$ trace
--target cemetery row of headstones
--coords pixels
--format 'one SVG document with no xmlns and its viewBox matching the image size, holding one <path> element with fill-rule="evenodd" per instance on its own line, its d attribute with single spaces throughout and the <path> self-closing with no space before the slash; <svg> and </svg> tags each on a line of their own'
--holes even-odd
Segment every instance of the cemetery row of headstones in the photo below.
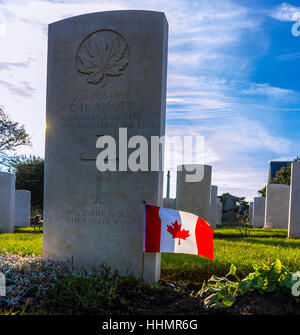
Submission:
<svg viewBox="0 0 300 335">
<path fill-rule="evenodd" d="M 31 198 L 31 192 L 26 190 L 15 190 L 15 175 L 12 173 L 0 172 L 0 233 L 11 233 L 14 231 L 14 227 L 30 227 Z"/>
<path fill-rule="evenodd" d="M 160 253 L 142 253 L 143 237 L 144 203 L 160 206 L 162 201 L 163 182 L 163 171 L 136 172 L 119 169 L 112 171 L 99 172 L 95 166 L 97 151 L 95 142 L 106 134 L 118 140 L 120 128 L 126 128 L 128 138 L 141 134 L 150 144 L 152 136 L 162 137 L 165 133 L 168 25 L 164 13 L 145 11 L 114 11 L 88 14 L 70 18 L 49 25 L 48 43 L 47 102 L 46 118 L 47 122 L 45 160 L 43 257 L 70 261 L 74 267 L 97 267 L 105 263 L 121 275 L 129 273 L 150 282 L 156 282 L 160 276 Z M 217 198 L 217 188 L 211 186 L 211 166 L 204 166 L 204 175 L 200 182 L 185 183 L 185 171 L 178 171 L 176 205 L 169 199 L 170 206 L 198 215 L 215 227 L 221 216 L 220 203 Z M 13 177 L 8 175 L 6 183 L 10 193 L 6 193 L 6 207 L 13 213 Z M 11 231 L 13 217 L 8 215 L 6 222 Z M 111 159 L 117 166 L 121 165 L 122 157 Z M 119 151 L 119 156 L 127 155 L 127 149 Z M 159 230 L 160 222 L 153 222 L 154 228 Z M 227 214 L 232 216 L 232 211 L 229 207 Z M 294 204 L 291 211 L 297 211 Z M 10 201 L 7 194 L 11 195 Z"/>
<path fill-rule="evenodd" d="M 249 217 L 251 217 L 251 225 L 256 228 L 288 228 L 288 236 L 292 238 L 300 238 L 300 210 L 299 206 L 300 202 L 300 162 L 293 162 L 291 170 L 291 185 L 279 184 L 268 184 L 266 190 L 266 197 L 255 197 L 253 202 L 250 203 L 250 210 Z"/>
<path fill-rule="evenodd" d="M 218 187 L 214 185 L 211 185 L 212 167 L 207 165 L 199 165 L 186 164 L 178 167 L 177 176 L 176 197 L 175 199 L 171 198 L 163 198 L 162 207 L 169 208 L 189 212 L 201 217 L 208 222 L 212 228 L 216 228 L 217 226 L 222 224 L 222 205 L 221 200 L 217 197 Z M 196 165 L 200 171 L 203 169 L 203 176 L 199 182 L 186 182 L 186 175 L 195 169 Z"/>
</svg>

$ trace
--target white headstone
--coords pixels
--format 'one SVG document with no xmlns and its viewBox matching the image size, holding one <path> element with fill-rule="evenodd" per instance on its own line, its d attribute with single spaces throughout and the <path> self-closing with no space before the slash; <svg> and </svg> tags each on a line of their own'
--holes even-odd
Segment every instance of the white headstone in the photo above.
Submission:
<svg viewBox="0 0 300 335">
<path fill-rule="evenodd" d="M 268 184 L 266 191 L 266 203 L 265 220 L 265 224 L 264 228 L 288 228 L 289 205 L 290 189 L 289 185 L 281 184 Z"/>
<path fill-rule="evenodd" d="M 163 198 L 163 202 L 162 206 L 165 208 L 176 209 L 176 199 L 172 198 Z"/>
<path fill-rule="evenodd" d="M 211 196 L 210 215 L 210 224 L 212 228 L 216 228 L 217 224 L 220 224 L 218 223 L 219 211 L 217 194 L 218 190 L 218 187 L 214 185 L 212 185 L 211 188 Z"/>
<path fill-rule="evenodd" d="M 31 192 L 27 190 L 16 190 L 15 195 L 15 220 L 14 225 L 18 227 L 29 227 L 30 225 L 31 200 Z"/>
<path fill-rule="evenodd" d="M 255 228 L 260 228 L 264 227 L 265 213 L 265 197 L 254 197 L 253 208 L 253 221 L 252 226 Z"/>
<path fill-rule="evenodd" d="M 288 233 L 288 237 L 293 238 L 300 238 L 300 161 L 296 161 L 298 162 L 293 162 L 291 168 L 291 182 L 290 197 L 289 216 Z"/>
<path fill-rule="evenodd" d="M 179 167 L 182 171 L 177 170 L 177 179 L 176 202 L 176 209 L 192 213 L 200 217 L 208 222 L 210 221 L 211 181 L 212 167 L 207 165 L 197 165 L 199 169 L 203 170 L 203 175 L 201 180 L 197 182 L 187 182 L 185 176 L 191 173 L 186 171 L 192 171 L 196 164 L 187 164 Z M 188 167 L 185 171 L 184 167 Z"/>
<path fill-rule="evenodd" d="M 141 277 L 144 268 L 144 280 L 152 282 L 160 278 L 160 253 L 147 253 L 143 259 L 142 247 L 143 243 L 144 202 L 161 206 L 163 172 L 145 172 L 119 171 L 119 155 L 125 155 L 127 143 L 120 143 L 126 148 L 118 151 L 116 162 L 117 172 L 99 172 L 96 168 L 96 157 L 100 150 L 96 148 L 96 140 L 105 134 L 111 136 L 118 141 L 120 128 L 127 128 L 129 138 L 136 135 L 142 135 L 150 142 L 151 136 L 163 136 L 165 129 L 165 112 L 168 24 L 164 14 L 159 12 L 143 11 L 110 11 L 77 16 L 54 23 L 49 26 L 48 57 L 46 156 L 45 163 L 44 256 L 61 260 L 71 260 L 76 267 L 99 266 L 105 262 L 113 272 L 116 268 L 120 274 L 132 274 L 137 277 Z M 129 154 L 134 150 L 128 149 Z"/>
<path fill-rule="evenodd" d="M 253 202 L 250 202 L 249 207 L 249 211 L 248 220 L 250 225 L 253 225 Z"/>
<path fill-rule="evenodd" d="M 0 233 L 12 233 L 14 230 L 14 217 L 15 195 L 15 174 L 4 172 L 0 172 Z"/>
</svg>

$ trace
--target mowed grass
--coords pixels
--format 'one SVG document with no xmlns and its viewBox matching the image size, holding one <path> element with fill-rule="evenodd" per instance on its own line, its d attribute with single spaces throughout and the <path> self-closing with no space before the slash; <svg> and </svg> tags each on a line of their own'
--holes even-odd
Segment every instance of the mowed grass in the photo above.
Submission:
<svg viewBox="0 0 300 335">
<path fill-rule="evenodd" d="M 223 276 L 227 273 L 231 264 L 237 265 L 238 273 L 241 277 L 252 271 L 252 264 L 262 262 L 267 259 L 274 260 L 278 258 L 292 271 L 300 270 L 300 240 L 292 239 L 287 239 L 287 229 L 250 229 L 250 237 L 242 237 L 237 228 L 227 226 L 215 229 L 214 238 L 214 247 L 215 259 L 212 261 L 200 256 L 181 254 L 162 254 L 162 279 L 178 281 L 201 281 L 209 279 L 211 275 Z M 28 255 L 42 255 L 42 233 L 34 232 L 34 228 L 16 228 L 14 234 L 0 234 L 0 252 L 3 248 L 8 252 L 17 254 Z"/>
<path fill-rule="evenodd" d="M 300 270 L 300 240 L 294 239 L 287 239 L 287 229 L 250 229 L 250 237 L 242 237 L 237 228 L 227 227 L 223 227 L 215 229 L 214 238 L 214 251 L 215 259 L 212 261 L 203 257 L 191 255 L 175 254 L 162 254 L 162 278 L 170 280 L 177 280 L 200 281 L 209 279 L 212 274 L 222 276 L 229 272 L 230 265 L 233 264 L 237 266 L 238 274 L 243 277 L 248 273 L 253 271 L 252 264 L 262 262 L 267 259 L 274 260 L 278 257 L 284 265 L 288 267 L 290 271 L 295 271 Z"/>
<path fill-rule="evenodd" d="M 42 232 L 35 232 L 33 227 L 27 228 L 15 228 L 14 233 L 10 234 L 0 234 L 0 251 L 4 249 L 10 253 L 17 254 L 19 253 L 23 255 L 38 255 L 42 256 L 42 248 L 43 250 L 42 244 L 43 236 Z"/>
</svg>

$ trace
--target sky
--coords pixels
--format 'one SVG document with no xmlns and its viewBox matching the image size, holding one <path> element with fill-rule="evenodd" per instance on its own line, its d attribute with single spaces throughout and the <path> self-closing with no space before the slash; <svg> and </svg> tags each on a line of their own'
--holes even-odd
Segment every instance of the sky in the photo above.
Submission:
<svg viewBox="0 0 300 335">
<path fill-rule="evenodd" d="M 25 125 L 33 143 L 32 147 L 20 149 L 19 154 L 44 155 L 46 95 L 47 24 L 72 16 L 99 11 L 135 9 L 152 10 L 164 12 L 169 23 L 169 35 L 166 128 L 166 135 L 188 135 L 203 136 L 205 150 L 200 162 L 212 166 L 212 184 L 217 185 L 219 195 L 226 192 L 252 200 L 267 182 L 269 160 L 291 160 L 299 155 L 300 129 L 300 36 L 292 35 L 292 28 L 300 16 L 300 1 L 287 2 L 266 0 L 209 0 L 100 0 L 42 1 L 0 0 L 0 103 L 13 120 Z M 176 173 L 171 171 L 171 197 L 176 195 Z"/>
</svg>

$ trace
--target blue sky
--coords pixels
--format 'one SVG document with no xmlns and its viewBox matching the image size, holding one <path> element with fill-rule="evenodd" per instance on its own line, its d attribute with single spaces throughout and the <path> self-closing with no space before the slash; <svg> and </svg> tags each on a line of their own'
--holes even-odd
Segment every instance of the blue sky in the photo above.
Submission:
<svg viewBox="0 0 300 335">
<path fill-rule="evenodd" d="M 161 0 L 140 1 L 136 0 L 64 1 L 27 1 L 1 0 L 0 8 L 0 102 L 13 119 L 24 124 L 32 137 L 33 148 L 23 148 L 22 153 L 43 155 L 44 149 L 47 39 L 47 24 L 74 15 L 105 10 L 138 9 L 165 11 L 169 26 L 168 88 L 167 95 L 167 134 L 196 135 L 204 136 L 205 150 L 203 162 L 213 166 L 213 184 L 218 185 L 219 193 L 228 192 L 251 199 L 257 195 L 257 190 L 265 185 L 267 178 L 268 161 L 273 160 L 291 160 L 299 154 L 300 134 L 300 89 L 299 85 L 300 71 L 300 37 L 292 36 L 291 29 L 300 14 L 300 3 L 295 2 L 245 0 L 241 1 Z M 172 176 L 171 195 L 175 194 L 175 172 Z"/>
</svg>

